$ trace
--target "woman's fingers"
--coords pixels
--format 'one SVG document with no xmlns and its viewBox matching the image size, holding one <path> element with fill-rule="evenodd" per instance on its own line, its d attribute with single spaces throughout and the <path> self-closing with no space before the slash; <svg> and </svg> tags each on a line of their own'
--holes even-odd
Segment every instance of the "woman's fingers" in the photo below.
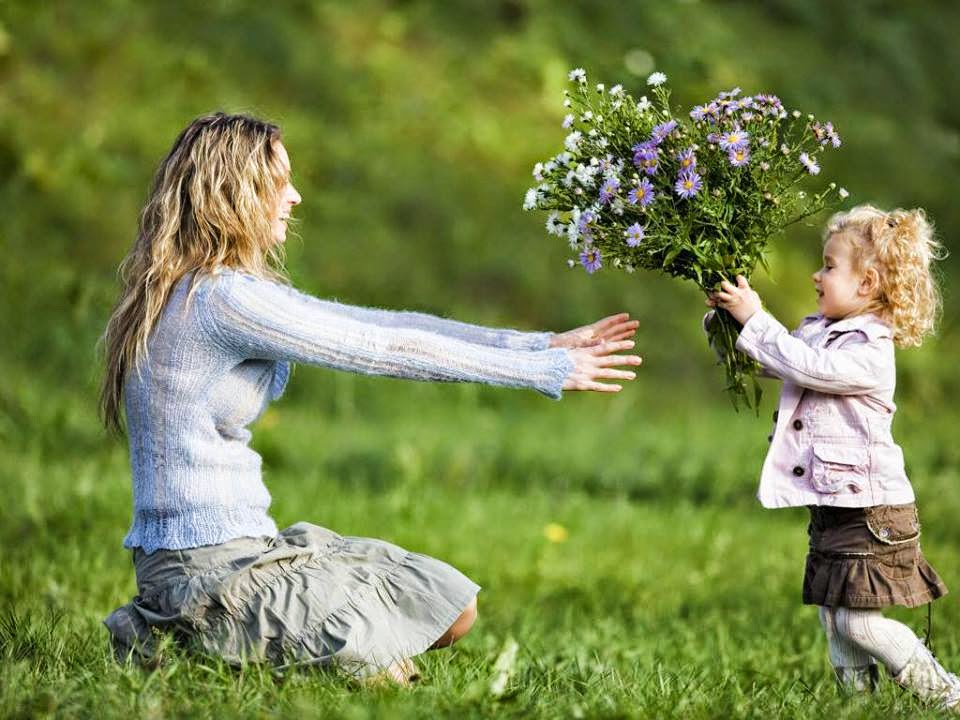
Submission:
<svg viewBox="0 0 960 720">
<path fill-rule="evenodd" d="M 605 339 L 610 340 L 624 335 L 629 336 L 634 334 L 639 326 L 639 321 L 634 320 L 629 322 L 620 323 L 610 326 L 604 330 L 603 334 Z"/>
<path fill-rule="evenodd" d="M 598 330 L 602 330 L 608 327 L 627 321 L 629 318 L 629 313 L 619 313 L 614 315 L 608 316 L 596 322 L 595 325 Z"/>
<path fill-rule="evenodd" d="M 631 329 L 630 331 L 626 331 L 612 337 L 608 338 L 608 341 L 619 341 L 627 339 L 635 335 L 636 331 Z"/>
<path fill-rule="evenodd" d="M 609 368 L 598 368 L 594 373 L 594 378 L 614 379 L 627 380 L 632 380 L 636 378 L 636 373 L 628 370 L 620 370 Z"/>
<path fill-rule="evenodd" d="M 592 359 L 591 363 L 593 367 L 601 368 L 624 366 L 639 366 L 642 362 L 642 358 L 637 355 L 624 355 L 614 354 L 612 355 L 598 356 Z"/>
<path fill-rule="evenodd" d="M 589 349 L 590 353 L 597 356 L 607 355 L 629 349 L 633 348 L 636 344 L 631 340 L 620 340 L 618 341 L 607 341 L 600 344 Z"/>
<path fill-rule="evenodd" d="M 618 392 L 622 390 L 622 386 L 613 384 L 606 384 L 588 380 L 566 380 L 563 386 L 564 390 L 588 391 L 603 392 Z"/>
</svg>

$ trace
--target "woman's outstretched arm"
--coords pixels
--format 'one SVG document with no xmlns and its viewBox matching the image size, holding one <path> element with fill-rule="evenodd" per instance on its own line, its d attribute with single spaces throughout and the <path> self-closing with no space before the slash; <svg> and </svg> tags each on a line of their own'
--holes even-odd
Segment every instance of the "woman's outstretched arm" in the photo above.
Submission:
<svg viewBox="0 0 960 720">
<path fill-rule="evenodd" d="M 344 316 L 361 322 L 385 327 L 421 330 L 475 344 L 515 350 L 538 351 L 553 347 L 587 347 L 605 341 L 615 341 L 629 338 L 634 334 L 638 323 L 630 320 L 626 313 L 611 316 L 591 324 L 562 333 L 542 332 L 527 332 L 504 328 L 494 328 L 467 323 L 415 311 L 398 311 L 350 305 L 334 301 L 317 299 L 332 313 Z"/>
<path fill-rule="evenodd" d="M 431 381 L 473 382 L 538 390 L 549 397 L 560 398 L 562 388 L 595 390 L 599 379 L 630 379 L 632 373 L 613 369 L 614 364 L 631 365 L 640 363 L 625 355 L 622 362 L 607 360 L 600 364 L 596 359 L 633 345 L 629 343 L 609 343 L 590 355 L 561 348 L 530 352 L 480 345 L 419 329 L 387 326 L 364 322 L 332 309 L 329 304 L 285 286 L 237 272 L 228 271 L 201 281 L 196 293 L 197 309 L 202 326 L 216 344 L 239 357 L 308 363 L 352 372 Z M 576 370 L 590 377 L 567 382 Z"/>
</svg>

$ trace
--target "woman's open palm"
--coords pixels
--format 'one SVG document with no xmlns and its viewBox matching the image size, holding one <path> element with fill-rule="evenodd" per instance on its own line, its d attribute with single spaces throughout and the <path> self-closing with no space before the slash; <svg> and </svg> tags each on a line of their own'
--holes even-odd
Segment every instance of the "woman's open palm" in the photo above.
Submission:
<svg viewBox="0 0 960 720">
<path fill-rule="evenodd" d="M 642 361 L 639 355 L 625 355 L 615 354 L 620 351 L 632 349 L 636 343 L 630 340 L 604 342 L 588 347 L 570 349 L 569 354 L 574 363 L 574 367 L 563 383 L 563 390 L 607 392 L 620 392 L 622 385 L 599 381 L 603 380 L 633 380 L 636 375 L 634 371 L 615 369 L 624 366 L 639 366 Z"/>
</svg>

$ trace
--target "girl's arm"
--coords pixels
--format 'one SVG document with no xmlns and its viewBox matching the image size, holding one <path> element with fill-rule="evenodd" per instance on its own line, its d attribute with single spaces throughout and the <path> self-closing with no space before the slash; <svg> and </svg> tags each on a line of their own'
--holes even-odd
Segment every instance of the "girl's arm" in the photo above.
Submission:
<svg viewBox="0 0 960 720">
<path fill-rule="evenodd" d="M 890 338 L 871 340 L 859 330 L 846 333 L 841 348 L 814 348 L 792 335 L 773 317 L 762 309 L 755 312 L 745 323 L 735 346 L 755 359 L 774 376 L 812 390 L 839 395 L 865 394 L 890 385 L 895 354 Z"/>
<path fill-rule="evenodd" d="M 552 398 L 559 398 L 564 381 L 575 367 L 566 349 L 524 351 L 481 345 L 415 328 L 376 324 L 359 319 L 328 303 L 285 286 L 236 272 L 227 272 L 203 282 L 198 291 L 198 313 L 202 326 L 218 346 L 241 357 L 307 363 L 359 373 L 421 380 L 482 383 L 512 387 L 532 388 Z"/>
</svg>

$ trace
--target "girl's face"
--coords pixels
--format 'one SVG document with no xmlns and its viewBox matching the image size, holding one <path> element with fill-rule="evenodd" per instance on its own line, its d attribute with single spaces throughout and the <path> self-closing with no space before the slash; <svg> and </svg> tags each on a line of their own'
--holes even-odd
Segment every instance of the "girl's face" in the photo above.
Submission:
<svg viewBox="0 0 960 720">
<path fill-rule="evenodd" d="M 837 320 L 857 314 L 869 303 L 875 291 L 873 278 L 868 274 L 876 271 L 859 272 L 855 269 L 852 246 L 840 233 L 830 236 L 823 248 L 823 267 L 811 276 L 818 295 L 818 309 L 828 319 Z"/>
<path fill-rule="evenodd" d="M 278 205 L 274 210 L 272 217 L 273 232 L 274 240 L 278 243 L 284 243 L 286 236 L 288 219 L 294 206 L 300 204 L 302 198 L 290 180 L 291 167 L 288 154 L 282 143 L 278 142 L 275 146 L 280 162 L 286 173 L 286 179 L 285 184 L 280 194 Z"/>
</svg>

